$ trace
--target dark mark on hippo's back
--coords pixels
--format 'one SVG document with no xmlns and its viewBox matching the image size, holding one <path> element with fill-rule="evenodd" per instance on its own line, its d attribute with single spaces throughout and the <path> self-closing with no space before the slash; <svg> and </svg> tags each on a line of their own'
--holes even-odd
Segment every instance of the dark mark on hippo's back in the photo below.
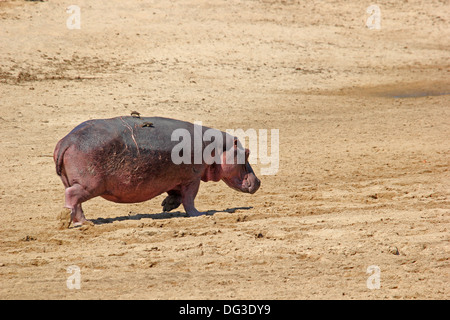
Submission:
<svg viewBox="0 0 450 320">
<path fill-rule="evenodd" d="M 201 126 L 202 131 L 214 130 L 215 134 L 223 138 L 221 143 L 215 140 L 200 143 L 200 152 L 209 151 L 214 158 L 220 160 L 212 162 L 203 160 L 199 162 L 191 161 L 178 164 L 171 160 L 174 147 L 180 145 L 179 140 L 173 140 L 172 133 L 178 129 L 186 130 L 194 137 L 194 124 L 180 120 L 158 117 L 142 117 L 137 113 L 132 116 L 125 116 L 108 119 L 89 120 L 79 125 L 58 142 L 53 155 L 57 173 L 60 177 L 65 188 L 65 208 L 59 216 L 59 220 L 67 219 L 60 226 L 79 225 L 87 222 L 82 209 L 82 203 L 97 196 L 118 203 L 133 203 L 146 201 L 166 192 L 167 196 L 162 203 L 164 212 L 171 211 L 182 204 L 188 216 L 202 215 L 195 207 L 194 203 L 201 181 L 223 181 L 230 187 L 238 191 L 253 194 L 259 189 L 260 183 L 248 161 L 249 149 L 243 149 L 236 137 L 227 133 Z M 245 162 L 237 161 L 239 155 L 245 151 Z M 191 139 L 189 150 L 194 150 L 195 139 Z M 134 130 L 139 127 L 149 127 L 152 129 Z M 191 152 L 191 160 L 194 160 L 195 152 Z"/>
<path fill-rule="evenodd" d="M 143 127 L 154 127 L 152 122 L 145 122 L 140 126 Z"/>
</svg>

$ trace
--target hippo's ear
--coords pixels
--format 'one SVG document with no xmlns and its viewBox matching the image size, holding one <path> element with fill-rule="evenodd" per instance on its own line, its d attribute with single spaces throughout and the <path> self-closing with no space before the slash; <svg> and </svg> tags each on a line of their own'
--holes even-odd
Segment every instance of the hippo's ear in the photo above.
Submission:
<svg viewBox="0 0 450 320">
<path fill-rule="evenodd" d="M 233 142 L 233 149 L 232 153 L 228 154 L 227 153 L 226 163 L 232 163 L 243 164 L 247 161 L 250 151 L 247 149 L 243 147 L 241 143 L 237 137 L 234 137 Z M 228 153 L 232 150 L 227 150 Z"/>
<path fill-rule="evenodd" d="M 244 149 L 243 145 L 241 143 L 237 137 L 234 137 L 233 146 L 234 146 L 234 150 L 238 150 L 243 151 Z"/>
<path fill-rule="evenodd" d="M 234 150 L 241 149 L 242 151 L 243 147 L 241 143 L 237 137 L 234 137 L 234 143 L 233 141 L 234 149 Z"/>
<path fill-rule="evenodd" d="M 225 139 L 223 145 L 223 152 L 226 152 L 232 149 L 232 148 L 236 149 L 237 147 L 238 142 L 237 137 L 230 136 L 228 135 Z M 231 145 L 231 141 L 233 141 L 232 143 Z"/>
</svg>

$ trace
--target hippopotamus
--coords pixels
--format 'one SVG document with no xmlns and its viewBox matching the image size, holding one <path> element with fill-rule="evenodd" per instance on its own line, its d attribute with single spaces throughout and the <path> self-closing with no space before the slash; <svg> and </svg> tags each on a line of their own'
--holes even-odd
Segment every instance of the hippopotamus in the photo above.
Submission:
<svg viewBox="0 0 450 320">
<path fill-rule="evenodd" d="M 65 209 L 70 216 L 69 224 L 78 225 L 87 223 L 81 203 L 98 196 L 117 203 L 134 203 L 146 201 L 166 192 L 167 196 L 162 203 L 164 213 L 183 205 L 186 213 L 190 217 L 202 215 L 195 207 L 194 203 L 201 181 L 223 181 L 231 188 L 242 192 L 254 194 L 260 186 L 260 181 L 256 176 L 248 162 L 249 150 L 243 148 L 237 138 L 225 132 L 179 120 L 160 117 L 121 116 L 108 119 L 98 119 L 86 121 L 77 126 L 57 143 L 54 153 L 56 172 L 60 177 L 65 188 Z M 176 130 L 189 134 L 195 138 L 209 130 L 216 139 L 193 139 L 184 142 L 184 147 L 173 135 Z M 197 146 L 203 152 L 208 147 L 211 157 L 197 157 L 194 151 Z M 174 160 L 174 149 L 176 155 L 187 161 Z M 245 161 L 236 161 L 243 152 Z"/>
</svg>

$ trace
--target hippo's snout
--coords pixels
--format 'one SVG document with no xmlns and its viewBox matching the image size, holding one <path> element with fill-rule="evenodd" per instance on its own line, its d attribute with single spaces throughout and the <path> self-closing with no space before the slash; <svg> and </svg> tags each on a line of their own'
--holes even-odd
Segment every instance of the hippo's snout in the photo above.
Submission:
<svg viewBox="0 0 450 320">
<path fill-rule="evenodd" d="M 252 173 L 248 175 L 246 179 L 247 185 L 247 189 L 250 194 L 252 194 L 256 192 L 259 188 L 261 183 L 261 181 Z"/>
</svg>

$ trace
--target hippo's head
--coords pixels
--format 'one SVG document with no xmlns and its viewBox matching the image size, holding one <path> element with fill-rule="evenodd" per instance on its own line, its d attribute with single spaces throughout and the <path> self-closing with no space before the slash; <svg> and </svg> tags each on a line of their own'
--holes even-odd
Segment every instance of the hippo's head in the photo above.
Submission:
<svg viewBox="0 0 450 320">
<path fill-rule="evenodd" d="M 220 157 L 220 163 L 214 163 L 208 166 L 202 177 L 202 181 L 217 181 L 222 180 L 231 188 L 239 191 L 254 194 L 259 188 L 261 183 L 254 173 L 252 168 L 249 163 L 248 159 L 250 152 L 248 149 L 244 149 L 236 137 L 232 140 L 233 147 L 224 150 Z"/>
<path fill-rule="evenodd" d="M 248 149 L 245 149 L 245 163 L 239 163 L 237 155 L 240 151 L 235 146 L 234 155 L 234 162 L 229 165 L 226 161 L 226 154 L 222 155 L 223 159 L 221 166 L 222 176 L 222 180 L 230 187 L 236 190 L 252 194 L 258 190 L 260 186 L 260 180 L 256 176 L 253 171 L 253 170 L 248 161 L 248 159 L 250 152 Z"/>
</svg>

